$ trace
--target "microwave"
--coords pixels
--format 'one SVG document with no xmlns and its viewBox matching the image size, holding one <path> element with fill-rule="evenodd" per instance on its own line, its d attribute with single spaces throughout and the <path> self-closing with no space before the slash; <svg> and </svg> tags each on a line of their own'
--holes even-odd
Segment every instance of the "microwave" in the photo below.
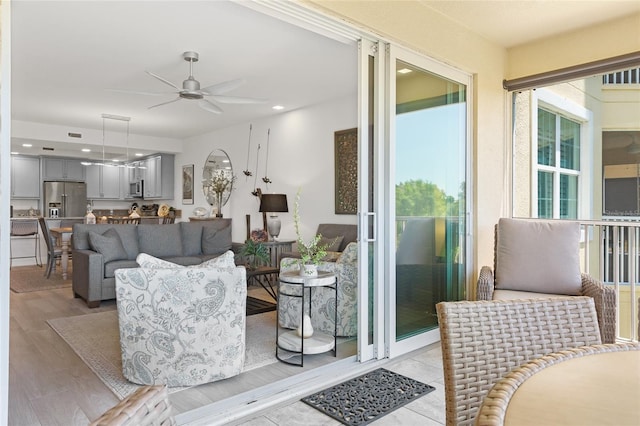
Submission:
<svg viewBox="0 0 640 426">
<path fill-rule="evenodd" d="M 138 180 L 140 181 L 130 182 L 129 187 L 129 196 L 135 198 L 142 198 L 143 196 L 143 189 L 144 187 L 143 180 Z"/>
</svg>

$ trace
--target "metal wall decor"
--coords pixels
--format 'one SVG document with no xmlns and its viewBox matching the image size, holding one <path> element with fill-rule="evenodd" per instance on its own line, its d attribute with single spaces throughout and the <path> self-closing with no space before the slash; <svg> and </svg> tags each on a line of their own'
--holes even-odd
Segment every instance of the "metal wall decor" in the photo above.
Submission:
<svg viewBox="0 0 640 426">
<path fill-rule="evenodd" d="M 188 205 L 189 204 L 194 204 L 194 164 L 182 166 L 182 204 Z"/>
<path fill-rule="evenodd" d="M 357 128 L 335 131 L 335 214 L 357 214 L 358 188 L 358 145 Z"/>
</svg>

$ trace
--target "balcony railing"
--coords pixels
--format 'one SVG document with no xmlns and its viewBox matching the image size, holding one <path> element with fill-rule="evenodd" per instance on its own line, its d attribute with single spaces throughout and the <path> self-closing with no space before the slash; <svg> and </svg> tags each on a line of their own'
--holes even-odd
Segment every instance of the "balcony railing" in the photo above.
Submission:
<svg viewBox="0 0 640 426">
<path fill-rule="evenodd" d="M 631 221 L 604 220 L 600 221 L 580 221 L 582 226 L 582 271 L 597 278 L 607 285 L 615 288 L 617 299 L 618 323 L 616 329 L 616 336 L 622 340 L 638 340 L 638 311 L 640 307 L 640 221 Z"/>
</svg>

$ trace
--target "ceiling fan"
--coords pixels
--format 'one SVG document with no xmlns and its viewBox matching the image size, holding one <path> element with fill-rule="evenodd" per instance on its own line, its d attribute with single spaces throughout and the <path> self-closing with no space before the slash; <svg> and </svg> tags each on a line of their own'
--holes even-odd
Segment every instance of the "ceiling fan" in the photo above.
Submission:
<svg viewBox="0 0 640 426">
<path fill-rule="evenodd" d="M 244 79 L 235 79 L 205 87 L 201 89 L 200 82 L 193 77 L 193 64 L 199 60 L 199 56 L 198 52 L 188 51 L 183 53 L 183 57 L 185 61 L 189 62 L 189 75 L 187 79 L 183 81 L 181 87 L 158 75 L 149 71 L 144 71 L 148 74 L 175 89 L 175 91 L 159 93 L 149 92 L 118 90 L 113 90 L 120 92 L 159 96 L 169 93 L 174 93 L 178 95 L 177 98 L 148 107 L 150 109 L 158 107 L 179 101 L 183 99 L 190 100 L 197 100 L 200 108 L 213 113 L 220 114 L 224 110 L 216 103 L 241 104 L 255 104 L 267 102 L 263 99 L 229 96 L 223 95 L 246 83 Z"/>
</svg>

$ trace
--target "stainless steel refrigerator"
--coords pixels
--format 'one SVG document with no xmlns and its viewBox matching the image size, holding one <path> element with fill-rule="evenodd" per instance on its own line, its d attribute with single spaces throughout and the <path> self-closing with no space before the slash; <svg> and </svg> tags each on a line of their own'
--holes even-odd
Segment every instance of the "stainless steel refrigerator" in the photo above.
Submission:
<svg viewBox="0 0 640 426">
<path fill-rule="evenodd" d="M 44 184 L 44 197 L 43 214 L 47 217 L 82 217 L 86 214 L 87 200 L 87 195 L 86 184 L 81 182 L 46 181 Z"/>
</svg>

